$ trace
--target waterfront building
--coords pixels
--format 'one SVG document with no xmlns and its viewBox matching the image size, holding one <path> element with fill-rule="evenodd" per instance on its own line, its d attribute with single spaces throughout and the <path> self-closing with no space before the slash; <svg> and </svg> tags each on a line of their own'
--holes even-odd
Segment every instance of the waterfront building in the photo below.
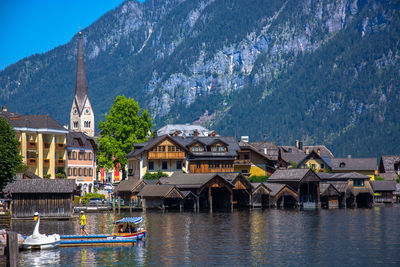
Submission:
<svg viewBox="0 0 400 267">
<path fill-rule="evenodd" d="M 22 115 L 7 111 L 5 105 L 0 113 L 11 125 L 16 133 L 16 137 L 20 144 L 19 147 L 20 153 L 23 157 L 23 161 L 28 167 L 31 172 L 43 178 L 56 178 L 57 175 L 61 178 L 65 178 L 66 155 L 66 136 L 68 131 L 56 121 L 48 115 Z"/>
<path fill-rule="evenodd" d="M 131 203 L 135 205 L 141 204 L 140 203 L 140 198 L 138 197 L 138 193 L 142 190 L 144 186 L 149 185 L 155 185 L 161 183 L 157 180 L 143 180 L 137 179 L 131 178 L 133 179 L 128 179 L 120 182 L 113 191 L 117 196 L 125 201 L 125 203 Z"/>
<path fill-rule="evenodd" d="M 297 167 L 300 168 L 311 168 L 317 172 L 328 171 L 330 171 L 330 158 L 324 157 L 326 158 L 321 157 L 321 154 L 317 152 L 313 150 L 308 154 L 299 162 Z"/>
<path fill-rule="evenodd" d="M 7 185 L 4 191 L 9 194 L 12 201 L 11 208 L 11 214 L 12 218 L 31 218 L 34 212 L 39 212 L 42 218 L 45 217 L 68 218 L 73 216 L 73 195 L 75 187 L 75 183 L 73 180 L 63 179 L 58 179 L 54 180 L 50 179 L 21 179 Z"/>
<path fill-rule="evenodd" d="M 326 183 L 320 182 L 320 197 L 321 207 L 326 208 L 339 208 L 339 197 L 341 196 L 341 192 L 333 185 L 330 183 Z"/>
<path fill-rule="evenodd" d="M 331 172 L 336 173 L 350 173 L 355 172 L 369 176 L 373 181 L 377 172 L 378 174 L 377 158 L 351 158 L 350 156 L 347 158 L 332 158 L 330 166 L 331 166 Z"/>
<path fill-rule="evenodd" d="M 314 208 L 318 207 L 320 195 L 319 190 L 319 184 L 320 180 L 319 176 L 310 169 L 289 169 L 285 170 L 277 170 L 269 177 L 267 186 L 271 183 L 278 183 L 285 184 L 289 186 L 296 191 L 299 196 L 299 204 L 304 207 Z"/>
<path fill-rule="evenodd" d="M 299 200 L 299 196 L 297 192 L 289 186 L 285 184 L 275 183 L 267 183 L 252 183 L 254 190 L 252 194 L 252 201 L 251 205 L 255 208 L 278 207 L 278 208 L 283 207 L 294 207 L 298 206 Z"/>
<path fill-rule="evenodd" d="M 94 112 L 91 103 L 89 99 L 85 68 L 83 51 L 82 46 L 82 41 L 81 32 L 79 32 L 78 58 L 76 75 L 75 94 L 70 114 L 70 129 L 74 131 L 83 132 L 89 136 L 93 137 L 95 133 L 94 131 L 95 127 Z"/>
<path fill-rule="evenodd" d="M 317 173 L 320 178 L 322 183 L 332 184 L 340 193 L 340 195 L 338 199 L 339 203 L 339 207 L 351 207 L 355 206 L 360 207 L 368 207 L 372 206 L 373 202 L 373 190 L 370 183 L 370 177 L 359 173 L 354 172 L 350 173 L 321 173 Z"/>
<path fill-rule="evenodd" d="M 240 149 L 237 153 L 239 155 L 235 158 L 234 165 L 234 172 L 240 172 L 244 175 L 249 176 L 270 176 L 275 170 L 274 163 L 265 153 L 261 152 L 255 147 L 250 143 L 242 141 L 238 142 Z"/>
<path fill-rule="evenodd" d="M 371 181 L 371 185 L 374 192 L 374 203 L 390 203 L 390 204 L 394 202 L 394 194 L 393 194 L 396 190 L 396 182 L 394 181 Z"/>
<path fill-rule="evenodd" d="M 96 157 L 97 145 L 93 137 L 91 137 L 82 132 L 69 131 L 67 135 L 67 141 L 66 145 L 67 153 L 67 175 L 68 179 L 75 179 L 78 188 L 82 192 L 89 193 L 93 192 L 94 181 L 96 177 Z"/>
<path fill-rule="evenodd" d="M 379 176 L 382 177 L 386 180 L 395 180 L 399 178 L 400 176 L 400 155 L 392 155 L 390 156 L 386 155 L 381 157 L 379 164 Z"/>
<path fill-rule="evenodd" d="M 173 172 L 182 171 L 185 173 L 206 173 L 229 172 L 234 172 L 233 166 L 235 157 L 237 157 L 237 153 L 240 149 L 234 137 L 210 136 L 187 137 L 164 135 L 152 138 L 143 143 L 134 145 L 134 150 L 127 155 L 128 159 L 128 178 L 142 178 L 146 172 L 154 172 L 161 171 L 171 175 Z"/>
</svg>

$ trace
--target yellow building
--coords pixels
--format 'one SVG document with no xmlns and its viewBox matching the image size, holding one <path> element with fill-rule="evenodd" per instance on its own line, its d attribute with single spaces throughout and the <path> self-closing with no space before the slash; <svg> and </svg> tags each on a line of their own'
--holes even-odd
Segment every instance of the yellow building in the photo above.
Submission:
<svg viewBox="0 0 400 267">
<path fill-rule="evenodd" d="M 264 154 L 260 152 L 248 142 L 241 141 L 239 142 L 240 150 L 238 151 L 238 155 L 234 162 L 234 172 L 240 172 L 245 175 L 252 176 L 270 176 L 274 171 L 273 162 Z"/>
<path fill-rule="evenodd" d="M 23 157 L 23 161 L 33 173 L 41 177 L 56 178 L 57 173 L 65 173 L 66 159 L 66 134 L 69 132 L 65 129 L 56 121 L 48 115 L 23 115 L 8 112 L 6 107 L 4 105 L 0 115 L 6 118 L 13 128 L 16 133 L 16 137 L 20 144 L 19 147 L 20 153 Z"/>
<path fill-rule="evenodd" d="M 330 167 L 327 161 L 330 161 L 330 158 L 322 158 L 318 153 L 313 150 L 301 160 L 298 164 L 298 168 L 312 168 L 313 170 L 317 172 L 321 172 L 325 170 L 330 170 Z"/>
</svg>

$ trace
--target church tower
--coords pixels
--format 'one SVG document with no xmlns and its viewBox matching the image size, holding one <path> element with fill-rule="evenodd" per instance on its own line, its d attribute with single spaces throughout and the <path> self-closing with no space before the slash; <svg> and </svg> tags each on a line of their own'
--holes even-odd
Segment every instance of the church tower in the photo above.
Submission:
<svg viewBox="0 0 400 267">
<path fill-rule="evenodd" d="M 71 110 L 70 117 L 70 129 L 74 131 L 83 132 L 92 137 L 94 136 L 94 114 L 93 109 L 88 96 L 88 88 L 85 69 L 83 52 L 82 45 L 82 41 L 81 32 L 79 32 L 79 38 L 78 57 L 76 77 L 75 94 Z"/>
</svg>

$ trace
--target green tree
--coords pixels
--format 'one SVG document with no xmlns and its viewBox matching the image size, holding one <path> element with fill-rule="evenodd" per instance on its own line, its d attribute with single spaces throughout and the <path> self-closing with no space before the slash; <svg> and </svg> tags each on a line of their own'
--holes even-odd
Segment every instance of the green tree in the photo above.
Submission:
<svg viewBox="0 0 400 267">
<path fill-rule="evenodd" d="M 15 137 L 15 133 L 11 125 L 7 122 L 5 118 L 0 117 L 0 190 L 3 190 L 7 183 L 11 182 L 16 174 L 16 170 L 22 166 L 22 157 L 19 153 L 18 145 L 19 144 Z"/>
<path fill-rule="evenodd" d="M 168 174 L 164 173 L 160 170 L 158 170 L 158 171 L 154 173 L 148 172 L 147 171 L 143 177 L 144 180 L 158 180 L 162 177 L 168 177 Z"/>
<path fill-rule="evenodd" d="M 99 126 L 101 132 L 101 136 L 98 140 L 99 144 L 99 150 L 97 156 L 98 166 L 101 168 L 111 169 L 119 163 L 123 173 L 123 177 L 125 177 L 125 167 L 127 163 L 126 155 L 134 149 L 134 143 L 143 143 L 149 136 L 150 130 L 152 126 L 152 120 L 147 110 L 147 109 L 141 111 L 138 104 L 134 99 L 128 98 L 122 95 L 123 96 L 117 96 L 108 114 L 105 115 L 105 121 L 100 121 Z"/>
</svg>

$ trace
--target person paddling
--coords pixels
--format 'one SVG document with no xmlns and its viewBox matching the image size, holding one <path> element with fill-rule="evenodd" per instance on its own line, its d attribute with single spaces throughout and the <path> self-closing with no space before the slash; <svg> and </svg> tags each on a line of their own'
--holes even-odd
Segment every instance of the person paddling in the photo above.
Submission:
<svg viewBox="0 0 400 267">
<path fill-rule="evenodd" d="M 80 222 L 80 235 L 83 235 L 83 231 L 87 236 L 88 234 L 89 233 L 85 230 L 86 222 L 86 217 L 84 213 L 84 211 L 79 212 L 81 213 Z"/>
</svg>

